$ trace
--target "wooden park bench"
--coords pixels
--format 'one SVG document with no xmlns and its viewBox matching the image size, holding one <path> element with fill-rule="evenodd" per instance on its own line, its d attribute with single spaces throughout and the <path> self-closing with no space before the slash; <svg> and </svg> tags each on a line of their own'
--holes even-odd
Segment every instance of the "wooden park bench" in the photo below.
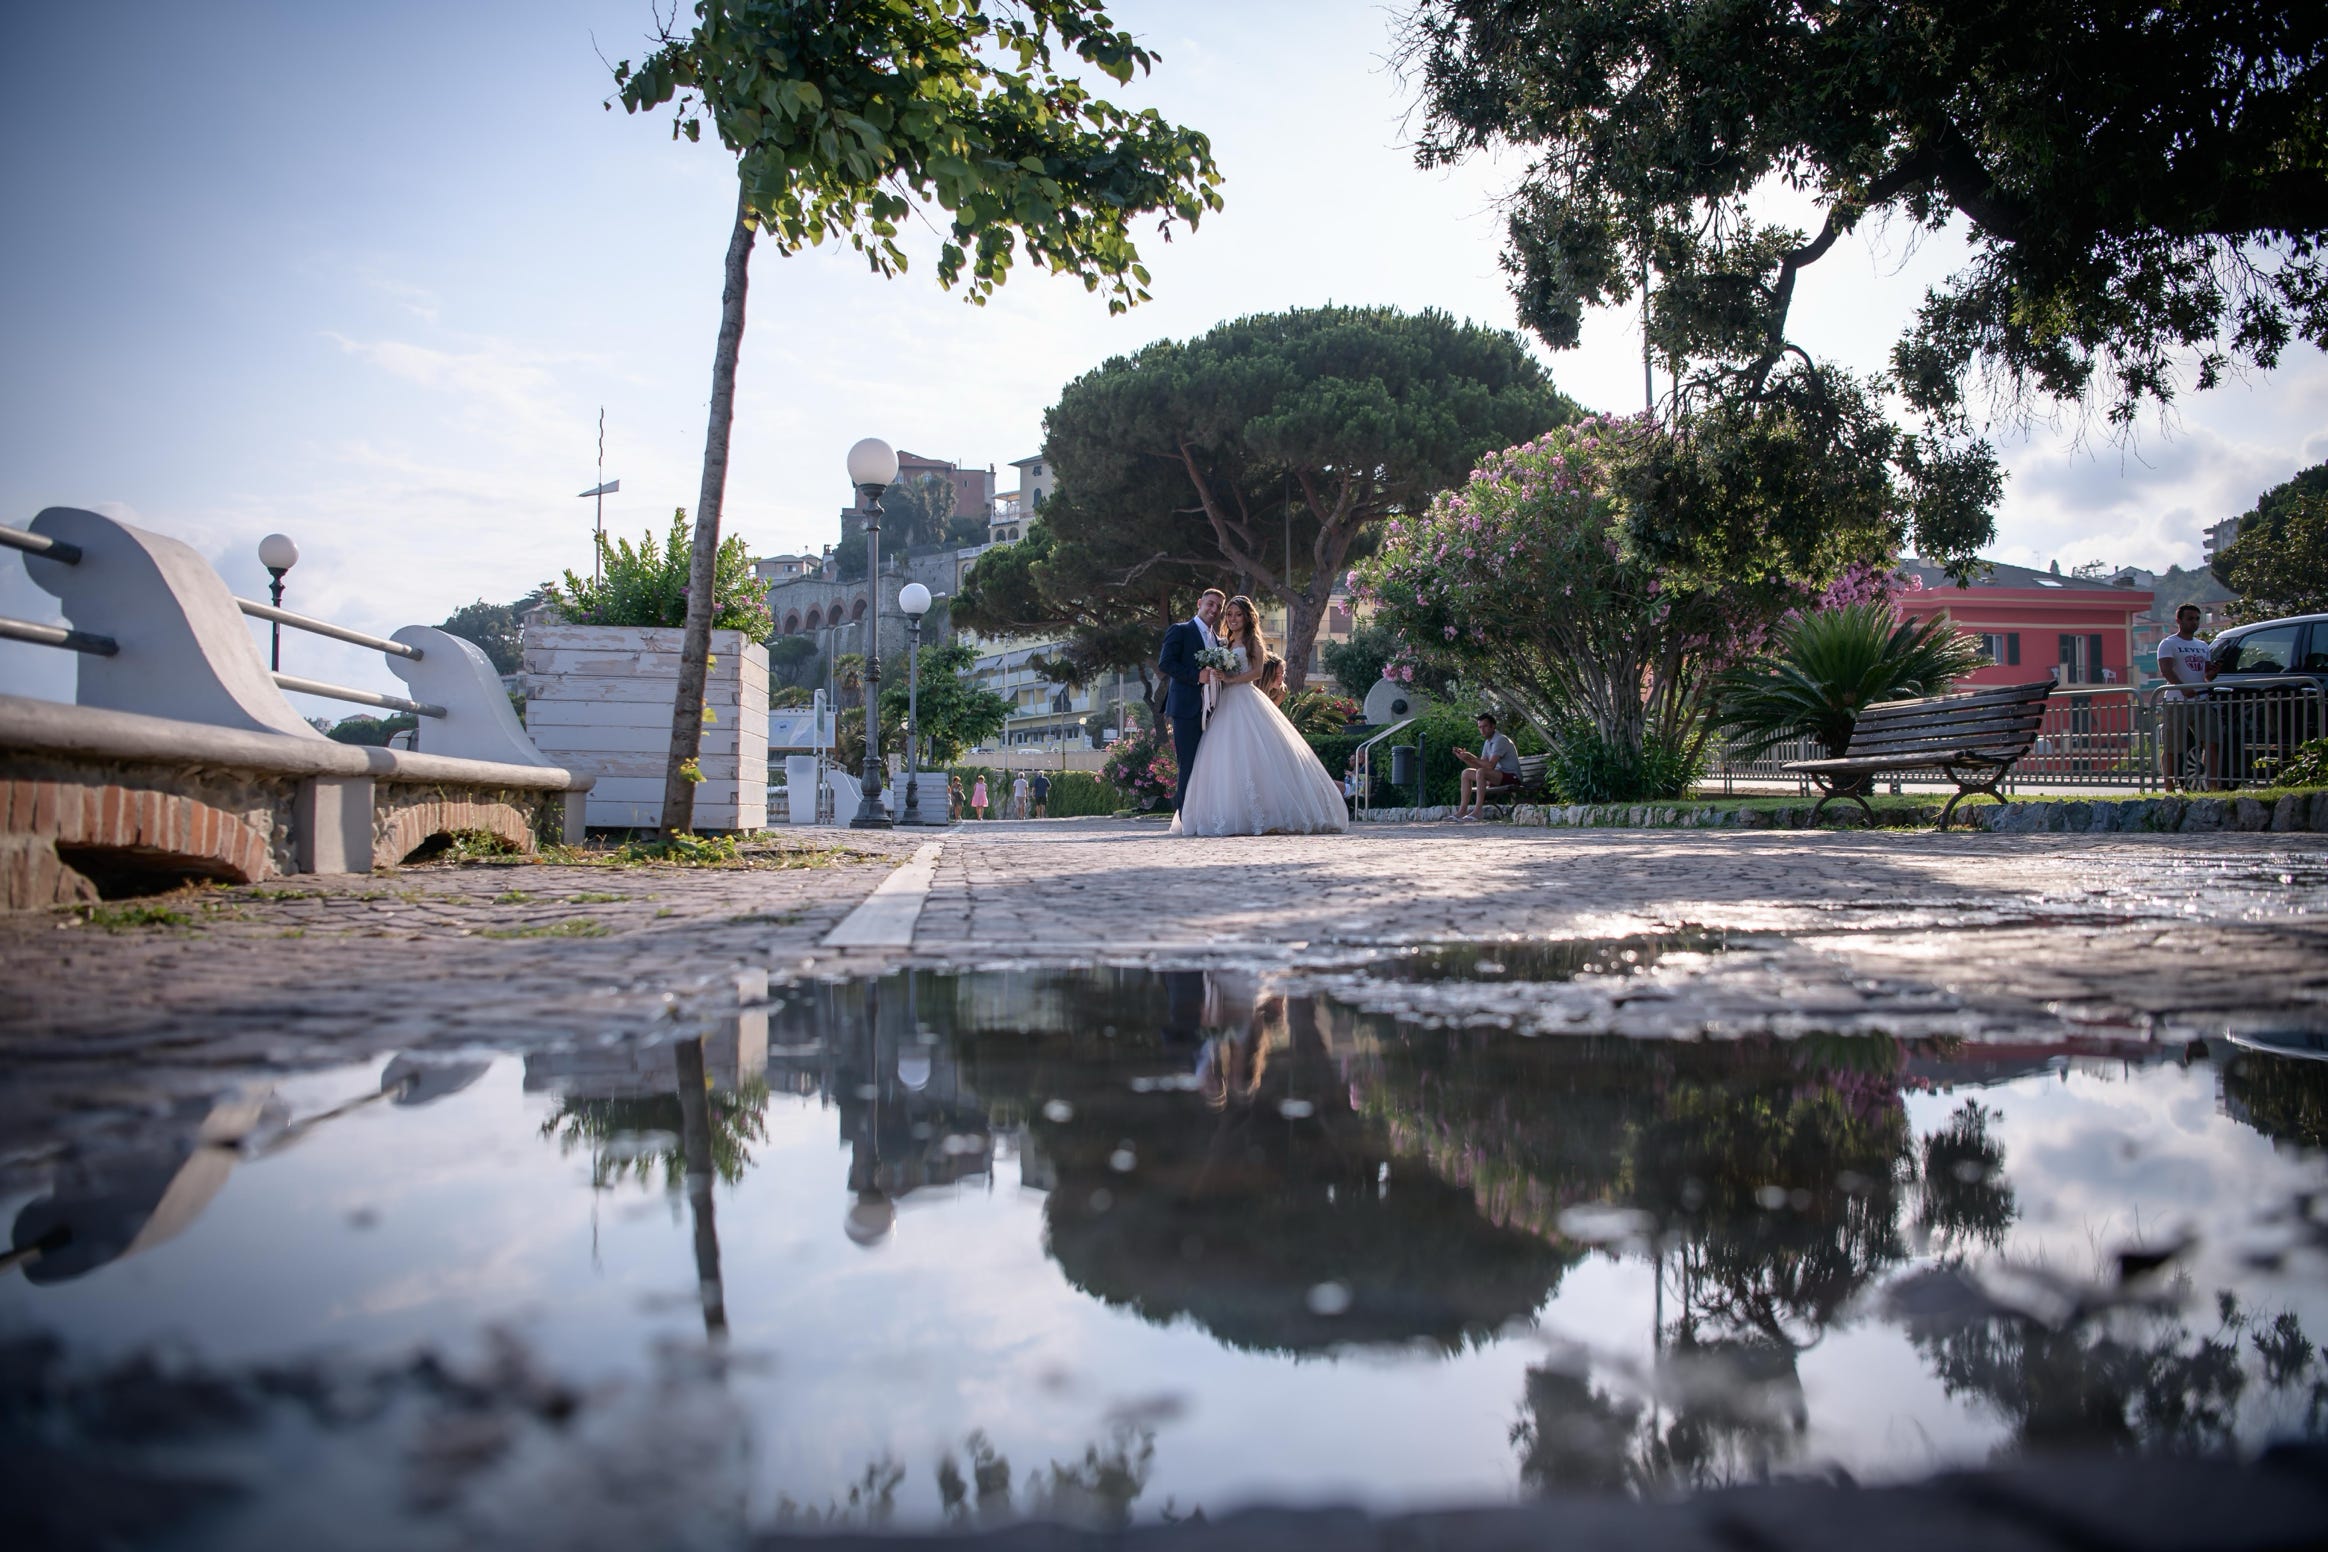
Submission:
<svg viewBox="0 0 2328 1552">
<path fill-rule="evenodd" d="M 2003 800 L 1999 785 L 2036 739 L 2054 683 L 2050 680 L 2029 684 L 1984 688 L 1973 692 L 1880 703 L 1865 708 L 1858 717 L 1842 757 L 1785 763 L 1781 769 L 1810 776 L 1823 793 L 1810 818 L 1814 825 L 1827 804 L 1839 796 L 1859 803 L 1872 826 L 1876 815 L 1853 779 L 1913 770 L 1939 770 L 1958 785 L 1939 818 L 1943 830 L 1963 797 L 1979 791 Z"/>
</svg>

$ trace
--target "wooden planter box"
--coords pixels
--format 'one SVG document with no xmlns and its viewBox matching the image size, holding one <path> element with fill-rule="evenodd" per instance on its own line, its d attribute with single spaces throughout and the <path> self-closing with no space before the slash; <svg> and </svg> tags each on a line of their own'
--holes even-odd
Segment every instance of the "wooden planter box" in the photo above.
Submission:
<svg viewBox="0 0 2328 1552">
<path fill-rule="evenodd" d="M 559 765 L 597 777 L 587 801 L 586 822 L 591 827 L 653 828 L 660 820 L 682 630 L 561 624 L 530 626 L 523 637 L 528 732 L 545 755 Z M 697 830 L 760 830 L 767 825 L 768 675 L 766 649 L 736 630 L 713 631 L 705 703 L 711 715 L 704 725 L 699 763 L 704 779 L 695 789 L 694 820 Z"/>
</svg>

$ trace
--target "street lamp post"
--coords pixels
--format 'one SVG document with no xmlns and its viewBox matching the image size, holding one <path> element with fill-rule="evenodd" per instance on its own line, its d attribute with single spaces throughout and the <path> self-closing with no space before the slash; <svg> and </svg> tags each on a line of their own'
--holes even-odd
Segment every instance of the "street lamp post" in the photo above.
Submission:
<svg viewBox="0 0 2328 1552">
<path fill-rule="evenodd" d="M 871 599 L 865 675 L 865 750 L 860 802 L 851 828 L 892 828 L 892 822 L 882 808 L 882 765 L 879 744 L 879 655 L 878 624 L 881 583 L 879 543 L 880 496 L 897 477 L 898 459 L 890 445 L 877 438 L 864 438 L 850 448 L 847 459 L 849 478 L 860 494 L 866 512 L 867 568 Z"/>
<path fill-rule="evenodd" d="M 905 803 L 900 815 L 900 822 L 907 825 L 923 825 L 931 822 L 922 815 L 918 803 L 918 764 L 920 745 L 918 722 L 918 643 L 922 620 L 932 603 L 932 597 L 927 587 L 917 581 L 902 588 L 898 603 L 909 624 L 909 653 L 908 770 Z"/>
<path fill-rule="evenodd" d="M 282 605 L 285 575 L 297 562 L 299 553 L 295 543 L 286 535 L 275 533 L 264 537 L 257 548 L 263 565 L 271 575 L 271 602 L 278 610 Z M 280 672 L 281 622 L 271 622 L 272 640 L 271 669 Z"/>
</svg>

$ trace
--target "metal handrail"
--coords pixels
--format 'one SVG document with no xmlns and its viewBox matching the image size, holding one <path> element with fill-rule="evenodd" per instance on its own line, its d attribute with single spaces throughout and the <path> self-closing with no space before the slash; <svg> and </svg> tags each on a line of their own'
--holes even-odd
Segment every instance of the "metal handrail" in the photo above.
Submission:
<svg viewBox="0 0 2328 1552">
<path fill-rule="evenodd" d="M 113 637 L 0 616 L 0 638 L 58 647 L 99 656 L 115 656 L 119 650 L 118 642 Z"/>
<path fill-rule="evenodd" d="M 278 672 L 272 674 L 273 682 L 281 689 L 435 718 L 444 718 L 448 713 L 443 706 L 336 685 Z"/>
<path fill-rule="evenodd" d="M 78 564 L 84 554 L 80 548 L 72 543 L 0 524 L 0 547 L 9 547 L 29 554 L 43 556 L 67 564 Z"/>
<path fill-rule="evenodd" d="M 236 597 L 235 602 L 245 615 L 289 626 L 315 634 L 380 651 L 388 655 L 419 661 L 425 656 L 421 649 L 387 639 L 374 636 L 257 601 Z"/>
<path fill-rule="evenodd" d="M 1395 734 L 1419 720 L 1411 717 L 1388 726 L 1364 739 L 1351 753 L 1357 780 L 1356 804 L 1360 812 L 1371 812 L 1371 751 L 1375 744 Z"/>
</svg>

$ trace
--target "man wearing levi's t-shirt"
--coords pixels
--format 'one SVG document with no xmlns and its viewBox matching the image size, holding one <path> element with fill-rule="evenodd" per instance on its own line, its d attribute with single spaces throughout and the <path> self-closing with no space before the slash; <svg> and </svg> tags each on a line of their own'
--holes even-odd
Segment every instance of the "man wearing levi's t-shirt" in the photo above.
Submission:
<svg viewBox="0 0 2328 1552">
<path fill-rule="evenodd" d="M 2189 749 L 2200 749 L 2209 787 L 2215 782 L 2217 753 L 2203 703 L 2207 697 L 2206 682 L 2214 677 L 2209 645 L 2195 637 L 2202 613 L 2196 604 L 2185 604 L 2177 610 L 2177 631 L 2161 640 L 2156 653 L 2160 674 L 2168 683 L 2160 698 L 2160 758 L 2165 790 L 2176 791 Z"/>
</svg>

